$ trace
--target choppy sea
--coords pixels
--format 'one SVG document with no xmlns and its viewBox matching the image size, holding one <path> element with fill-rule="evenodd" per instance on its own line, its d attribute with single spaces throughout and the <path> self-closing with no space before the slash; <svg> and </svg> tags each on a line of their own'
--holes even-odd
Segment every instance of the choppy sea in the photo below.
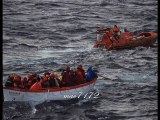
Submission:
<svg viewBox="0 0 160 120">
<path fill-rule="evenodd" d="M 158 67 L 157 63 L 158 53 L 158 45 L 157 40 L 153 47 L 138 47 L 130 49 L 108 51 L 105 49 L 99 49 L 93 48 L 96 38 L 96 29 L 104 27 L 112 27 L 116 24 L 122 29 L 126 28 L 128 31 L 132 31 L 136 34 L 143 31 L 148 32 L 150 31 L 157 32 L 158 6 L 158 0 L 73 0 L 3 0 L 3 82 L 5 82 L 7 76 L 12 73 L 16 73 L 20 75 L 27 75 L 33 72 L 36 72 L 40 74 L 46 71 L 55 71 L 60 68 L 68 65 L 74 68 L 81 63 L 86 71 L 89 65 L 92 65 L 99 75 L 100 75 L 94 87 L 99 91 L 100 95 L 95 99 L 87 99 L 68 101 L 49 101 L 36 105 L 32 105 L 27 103 L 5 102 L 3 104 L 3 119 L 6 120 L 62 120 L 158 120 L 158 98 L 157 92 L 158 86 L 157 81 Z"/>
</svg>

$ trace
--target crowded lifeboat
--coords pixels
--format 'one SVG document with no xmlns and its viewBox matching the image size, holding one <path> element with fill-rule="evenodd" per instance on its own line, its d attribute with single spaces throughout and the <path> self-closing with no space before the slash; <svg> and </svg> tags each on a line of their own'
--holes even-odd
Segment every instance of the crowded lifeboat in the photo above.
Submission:
<svg viewBox="0 0 160 120">
<path fill-rule="evenodd" d="M 88 67 L 87 72 L 83 69 L 82 64 L 78 65 L 76 70 L 72 70 L 68 65 L 65 70 L 64 68 L 62 71 L 59 76 L 59 73 L 55 71 L 53 72 L 46 72 L 42 75 L 39 75 L 35 73 L 31 74 L 27 76 L 21 76 L 14 74 L 9 75 L 7 79 L 3 88 L 4 96 L 4 101 L 36 101 L 55 100 L 62 100 L 73 99 L 70 97 L 66 98 L 65 95 L 79 96 L 79 94 L 86 94 L 91 91 L 94 90 L 94 85 L 98 76 L 97 76 L 96 72 L 92 69 L 92 65 Z"/>
<path fill-rule="evenodd" d="M 148 47 L 153 46 L 157 38 L 157 33 L 153 32 L 142 32 L 137 35 L 133 35 L 133 33 L 128 31 L 125 28 L 123 33 L 116 24 L 115 24 L 113 28 L 103 28 L 99 29 L 96 31 L 97 37 L 94 47 L 97 48 L 105 48 L 109 50 L 118 49 L 122 49 L 135 47 L 140 46 Z"/>
</svg>

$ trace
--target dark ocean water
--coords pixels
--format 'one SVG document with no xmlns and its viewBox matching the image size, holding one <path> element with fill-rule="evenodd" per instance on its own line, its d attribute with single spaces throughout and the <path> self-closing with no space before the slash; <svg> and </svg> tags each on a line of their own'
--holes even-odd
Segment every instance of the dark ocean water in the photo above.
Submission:
<svg viewBox="0 0 160 120">
<path fill-rule="evenodd" d="M 128 28 L 126 29 L 135 33 L 135 34 L 144 31 L 152 31 L 157 32 L 157 24 L 158 15 L 157 10 L 158 5 L 157 0 L 138 0 L 134 1 L 128 0 L 3 0 L 3 80 L 11 73 L 16 73 L 20 75 L 26 75 L 33 72 L 42 73 L 47 70 L 52 71 L 65 66 L 69 65 L 75 68 L 79 63 L 83 64 L 84 69 L 87 70 L 89 64 L 93 65 L 94 69 L 100 74 L 96 83 L 95 88 L 99 91 L 100 95 L 97 99 L 66 101 L 49 101 L 32 107 L 26 103 L 21 103 L 5 102 L 3 108 L 3 119 L 8 120 L 12 119 L 17 120 L 87 120 L 158 120 L 157 90 L 158 88 L 157 81 L 157 58 L 158 54 L 157 49 L 158 44 L 156 42 L 153 47 L 148 48 L 142 47 L 138 47 L 130 49 L 108 51 L 104 49 L 97 49 L 93 48 L 96 37 L 95 33 L 98 28 L 105 27 L 112 27 L 115 23 L 121 28 Z"/>
</svg>

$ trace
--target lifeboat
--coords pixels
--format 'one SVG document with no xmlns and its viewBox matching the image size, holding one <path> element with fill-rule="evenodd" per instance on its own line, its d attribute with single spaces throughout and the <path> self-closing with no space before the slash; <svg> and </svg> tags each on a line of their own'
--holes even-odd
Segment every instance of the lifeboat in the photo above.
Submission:
<svg viewBox="0 0 160 120">
<path fill-rule="evenodd" d="M 30 89 L 23 89 L 11 87 L 8 87 L 4 86 L 3 89 L 4 97 L 4 101 L 14 101 L 23 102 L 32 101 L 36 102 L 52 100 L 68 100 L 80 97 L 81 96 L 85 95 L 94 90 L 94 86 L 96 81 L 96 78 L 95 78 L 90 81 L 79 85 L 78 85 L 66 87 L 58 87 L 46 88 L 42 88 L 39 82 L 35 83 Z"/>
<path fill-rule="evenodd" d="M 157 38 L 157 33 L 153 32 L 142 32 L 137 35 L 133 35 L 133 33 L 131 32 L 124 32 L 126 31 L 122 32 L 120 31 L 118 35 L 118 38 L 113 35 L 112 37 L 108 37 L 107 34 L 107 32 L 109 32 L 113 30 L 110 28 L 102 28 L 104 29 L 99 29 L 96 31 L 97 37 L 94 47 L 95 48 L 105 48 L 109 50 L 119 49 L 123 49 L 135 47 L 140 46 L 148 47 L 153 46 L 153 45 L 155 42 Z"/>
</svg>

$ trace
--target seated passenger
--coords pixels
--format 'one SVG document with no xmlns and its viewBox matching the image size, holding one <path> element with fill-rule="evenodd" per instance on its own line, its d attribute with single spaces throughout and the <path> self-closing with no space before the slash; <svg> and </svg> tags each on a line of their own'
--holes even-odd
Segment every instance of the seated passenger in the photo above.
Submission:
<svg viewBox="0 0 160 120">
<path fill-rule="evenodd" d="M 62 73 L 59 78 L 59 87 L 62 87 L 63 86 L 63 82 L 62 81 L 63 78 Z"/>
<path fill-rule="evenodd" d="M 113 37 L 112 31 L 108 31 L 107 30 L 106 35 L 112 43 L 113 44 L 112 36 Z"/>
<path fill-rule="evenodd" d="M 21 77 L 17 75 L 13 77 L 15 78 L 13 79 L 14 83 L 14 87 L 21 88 Z"/>
<path fill-rule="evenodd" d="M 117 25 L 114 25 L 113 31 L 113 35 L 116 41 L 117 40 L 119 39 L 119 34 L 118 36 L 119 32 L 119 27 L 118 29 Z"/>
<path fill-rule="evenodd" d="M 67 66 L 65 71 L 64 71 L 63 75 L 62 79 L 63 77 L 62 82 L 63 82 L 65 86 L 71 86 L 72 85 L 70 75 L 69 77 L 70 72 L 70 68 L 71 67 Z"/>
<path fill-rule="evenodd" d="M 33 73 L 32 76 L 33 74 L 33 83 L 37 82 L 39 78 L 38 79 L 39 75 L 38 77 L 37 73 Z"/>
<path fill-rule="evenodd" d="M 46 88 L 50 86 L 50 85 L 49 81 L 50 77 L 51 76 L 47 75 L 43 77 L 44 78 L 40 80 L 41 86 L 44 88 Z"/>
<path fill-rule="evenodd" d="M 38 74 L 37 79 L 38 83 L 41 79 L 41 78 Z"/>
<path fill-rule="evenodd" d="M 14 80 L 14 75 L 9 75 L 6 82 L 5 81 L 5 86 L 8 87 L 14 87 L 14 83 L 13 78 Z"/>
<path fill-rule="evenodd" d="M 49 82 L 50 86 L 50 87 L 54 87 L 55 85 L 55 81 L 54 80 L 55 76 L 53 72 L 50 76 Z"/>
<path fill-rule="evenodd" d="M 78 85 L 83 83 L 84 81 L 82 73 L 78 70 L 77 72 L 76 70 L 77 82 Z"/>
<path fill-rule="evenodd" d="M 53 72 L 50 76 L 49 83 L 50 83 L 50 87 L 59 87 L 60 86 L 59 83 L 60 80 L 58 78 L 58 73 L 56 71 L 54 74 Z"/>
<path fill-rule="evenodd" d="M 87 71 L 87 76 L 86 81 L 90 81 L 94 78 L 97 78 L 98 77 L 96 73 L 92 70 L 92 66 L 89 66 L 88 70 Z"/>
<path fill-rule="evenodd" d="M 117 34 L 118 34 L 119 30 L 120 31 L 117 25 L 114 25 L 113 32 Z"/>
<path fill-rule="evenodd" d="M 77 83 L 77 79 L 76 72 L 74 70 L 70 70 L 70 72 L 69 77 L 70 75 L 72 85 L 75 85 L 79 83 Z"/>
<path fill-rule="evenodd" d="M 58 72 L 55 72 L 54 74 L 55 78 L 53 79 L 55 80 L 55 84 L 58 88 L 60 85 L 59 86 L 60 79 L 58 77 Z"/>
<path fill-rule="evenodd" d="M 82 65 L 78 65 L 76 73 L 77 73 L 77 83 L 80 84 L 84 83 L 84 79 L 86 78 L 85 73 L 85 72 L 82 67 Z"/>
<path fill-rule="evenodd" d="M 60 84 L 61 88 L 63 86 L 65 86 L 64 76 L 65 70 L 62 70 L 62 72 L 59 79 L 60 79 Z"/>
<path fill-rule="evenodd" d="M 28 86 L 31 87 L 36 81 L 36 79 L 35 74 L 32 74 L 28 76 Z"/>
<path fill-rule="evenodd" d="M 21 82 L 22 88 L 27 89 L 29 89 L 27 77 L 23 77 L 21 80 Z"/>
<path fill-rule="evenodd" d="M 84 80 L 86 78 L 85 71 L 82 66 L 81 64 L 79 65 L 78 65 L 77 69 L 81 71 L 83 78 Z"/>
</svg>

